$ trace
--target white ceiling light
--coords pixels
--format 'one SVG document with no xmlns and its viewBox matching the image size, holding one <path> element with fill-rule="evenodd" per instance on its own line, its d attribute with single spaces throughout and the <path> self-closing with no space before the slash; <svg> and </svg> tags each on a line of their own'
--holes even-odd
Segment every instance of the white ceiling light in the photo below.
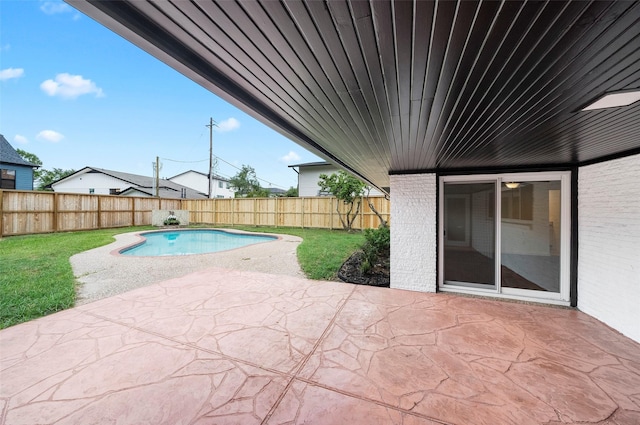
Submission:
<svg viewBox="0 0 640 425">
<path fill-rule="evenodd" d="M 627 106 L 640 100 L 640 90 L 635 90 L 633 91 L 626 91 L 611 93 L 602 96 L 582 109 L 582 111 L 586 111 L 598 109 Z"/>
<path fill-rule="evenodd" d="M 519 187 L 520 185 L 520 183 L 516 182 L 508 182 L 504 185 L 509 189 L 515 189 Z"/>
</svg>

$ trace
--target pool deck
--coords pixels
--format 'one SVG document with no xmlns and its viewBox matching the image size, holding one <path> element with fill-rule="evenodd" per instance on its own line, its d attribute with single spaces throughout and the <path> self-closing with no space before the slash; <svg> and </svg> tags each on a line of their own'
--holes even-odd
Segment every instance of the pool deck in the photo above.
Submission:
<svg viewBox="0 0 640 425">
<path fill-rule="evenodd" d="M 32 424 L 381 424 L 599 424 L 640 425 L 640 345 L 579 311 L 443 294 L 431 294 L 310 280 L 299 277 L 213 267 L 107 298 L 0 331 L 0 423 L 9 425 Z"/>
<path fill-rule="evenodd" d="M 297 261 L 296 250 L 302 239 L 296 236 L 265 233 L 261 234 L 276 236 L 277 240 L 226 251 L 204 254 L 179 256 L 147 257 L 119 255 L 118 251 L 124 248 L 138 243 L 144 239 L 138 234 L 150 231 L 119 234 L 115 236 L 116 241 L 108 245 L 74 255 L 70 259 L 74 274 L 80 284 L 77 289 L 77 305 L 83 304 L 117 294 L 215 266 L 239 270 L 245 270 L 300 277 L 305 277 Z M 232 229 L 214 229 L 239 234 L 255 234 Z"/>
</svg>

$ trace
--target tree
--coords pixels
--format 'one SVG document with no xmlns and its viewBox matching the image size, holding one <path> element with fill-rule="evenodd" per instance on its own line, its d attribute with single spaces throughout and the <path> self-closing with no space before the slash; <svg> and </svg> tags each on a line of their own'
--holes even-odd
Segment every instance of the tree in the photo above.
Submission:
<svg viewBox="0 0 640 425">
<path fill-rule="evenodd" d="M 243 165 L 240 171 L 230 179 L 230 185 L 235 191 L 235 197 L 269 197 L 269 191 L 261 187 L 257 178 L 254 168 L 247 165 Z"/>
<path fill-rule="evenodd" d="M 72 169 L 65 170 L 60 168 L 54 168 L 51 170 L 42 169 L 40 173 L 40 177 L 37 186 L 37 190 L 47 190 L 45 187 L 50 184 L 67 176 L 76 172 Z"/>
<path fill-rule="evenodd" d="M 283 196 L 286 197 L 298 197 L 299 195 L 298 188 L 294 187 L 290 187 L 284 194 Z"/>
<path fill-rule="evenodd" d="M 363 195 L 366 185 L 358 179 L 343 171 L 329 175 L 323 174 L 319 176 L 320 180 L 318 184 L 322 190 L 331 194 L 348 206 L 348 210 L 344 214 L 340 212 L 339 202 L 336 207 L 337 212 L 344 229 L 348 231 L 352 231 L 352 225 L 360 210 L 361 202 L 361 196 Z M 356 208 L 354 209 L 354 203 Z"/>
<path fill-rule="evenodd" d="M 366 194 L 365 196 L 369 207 L 371 211 L 373 211 L 379 219 L 381 223 L 379 227 L 383 228 L 387 228 L 388 227 L 388 223 L 387 222 L 377 210 L 374 205 L 370 198 L 370 195 L 371 187 L 367 186 L 366 190 Z"/>
<path fill-rule="evenodd" d="M 76 171 L 72 169 L 65 170 L 60 168 L 54 168 L 51 170 L 42 168 L 34 170 L 34 185 L 36 189 L 41 191 L 46 190 L 45 187 L 53 182 L 69 175 Z M 16 151 L 22 158 L 31 163 L 41 167 L 43 164 L 39 157 L 34 154 L 25 151 L 21 149 L 16 149 Z"/>
</svg>

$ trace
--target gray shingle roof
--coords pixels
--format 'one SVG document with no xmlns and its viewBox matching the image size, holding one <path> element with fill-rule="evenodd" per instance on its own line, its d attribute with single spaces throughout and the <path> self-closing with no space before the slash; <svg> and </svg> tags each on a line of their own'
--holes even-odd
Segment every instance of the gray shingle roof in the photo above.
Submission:
<svg viewBox="0 0 640 425">
<path fill-rule="evenodd" d="M 57 181 L 60 181 L 80 173 L 101 173 L 123 181 L 131 185 L 125 190 L 136 189 L 150 195 L 154 193 L 155 189 L 155 179 L 151 177 L 92 167 L 85 167 L 77 172 Z M 206 195 L 187 187 L 165 179 L 160 179 L 159 186 L 160 197 L 167 198 L 181 198 L 182 191 L 186 189 L 186 199 L 192 199 L 207 198 Z"/>
<path fill-rule="evenodd" d="M 180 173 L 174 176 L 169 178 L 169 179 L 173 179 L 179 176 L 181 176 L 190 172 L 196 173 L 208 178 L 208 175 L 209 174 L 194 170 L 189 170 L 182 173 Z M 213 175 L 216 180 L 227 182 L 230 180 L 227 178 L 214 173 Z"/>
<path fill-rule="evenodd" d="M 29 166 L 34 167 L 38 167 L 38 165 L 30 163 L 21 157 L 5 138 L 4 136 L 0 134 L 0 163 Z"/>
<path fill-rule="evenodd" d="M 124 181 L 130 183 L 140 191 L 153 193 L 155 189 L 155 179 L 151 177 L 127 173 L 104 169 L 89 167 L 91 169 Z M 192 199 L 195 198 L 206 198 L 206 195 L 187 187 L 165 179 L 159 179 L 159 196 L 165 198 L 180 198 L 183 189 L 186 189 L 186 198 Z"/>
</svg>

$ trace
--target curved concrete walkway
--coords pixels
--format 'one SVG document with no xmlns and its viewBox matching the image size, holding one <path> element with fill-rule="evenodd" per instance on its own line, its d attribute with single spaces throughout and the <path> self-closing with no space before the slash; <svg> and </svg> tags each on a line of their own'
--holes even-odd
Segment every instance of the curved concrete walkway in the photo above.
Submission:
<svg viewBox="0 0 640 425">
<path fill-rule="evenodd" d="M 259 233 L 279 237 L 276 240 L 222 252 L 206 254 L 178 256 L 154 257 L 145 257 L 125 256 L 118 254 L 121 249 L 139 242 L 143 238 L 138 234 L 146 232 L 133 232 L 115 235 L 116 242 L 72 256 L 70 260 L 76 278 L 80 283 L 77 290 L 78 294 L 76 305 L 81 305 L 93 301 L 166 280 L 183 276 L 190 273 L 213 267 L 222 267 L 237 270 L 251 271 L 300 277 L 305 277 L 299 265 L 296 254 L 296 250 L 302 239 L 296 236 L 277 234 Z M 228 229 L 214 229 L 241 234 L 257 234 Z"/>
</svg>

